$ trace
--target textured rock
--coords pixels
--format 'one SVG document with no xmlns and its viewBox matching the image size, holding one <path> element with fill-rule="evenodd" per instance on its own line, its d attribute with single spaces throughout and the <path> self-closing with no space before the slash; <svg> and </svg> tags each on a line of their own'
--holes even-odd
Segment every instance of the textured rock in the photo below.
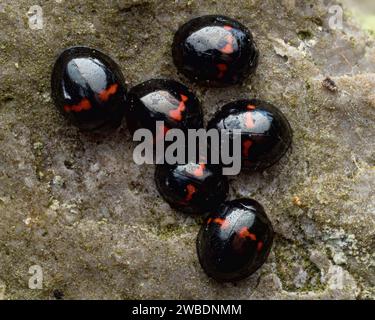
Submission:
<svg viewBox="0 0 375 320">
<path fill-rule="evenodd" d="M 236 2 L 211 0 L 203 1 L 47 1 L 43 4 L 44 26 L 43 30 L 30 30 L 25 16 L 33 1 L 29 0 L 2 1 L 0 16 L 0 245 L 0 298 L 53 298 L 54 289 L 62 292 L 65 298 L 229 298 L 240 299 L 375 298 L 375 195 L 375 93 L 375 53 L 374 38 L 364 32 L 344 15 L 344 30 L 330 30 L 328 22 L 330 5 L 316 0 L 312 6 L 304 1 L 258 1 L 240 0 Z M 250 278 L 235 284 L 219 284 L 205 276 L 199 265 L 195 251 L 195 240 L 200 221 L 171 210 L 156 193 L 152 166 L 139 167 L 132 162 L 132 142 L 125 126 L 113 133 L 85 134 L 70 126 L 60 117 L 51 103 L 49 80 L 54 59 L 60 50 L 77 43 L 100 48 L 118 61 L 131 86 L 157 75 L 183 81 L 196 91 L 202 101 L 207 121 L 220 106 L 236 98 L 258 97 L 279 106 L 289 119 L 294 130 L 294 149 L 277 165 L 262 174 L 242 175 L 231 180 L 231 198 L 250 195 L 263 204 L 277 232 L 274 249 L 266 265 Z M 176 72 L 169 52 L 174 31 L 190 17 L 209 13 L 225 14 L 238 19 L 252 30 L 261 52 L 260 64 L 256 75 L 245 83 L 225 90 L 201 88 L 190 83 Z M 44 281 L 42 290 L 28 290 L 29 268 L 38 264 L 43 268 Z M 328 76 L 338 89 L 333 91 L 322 84 Z"/>
<path fill-rule="evenodd" d="M 0 300 L 4 300 L 5 294 L 5 290 L 6 288 L 4 283 L 2 283 L 4 282 L 0 280 Z"/>
</svg>

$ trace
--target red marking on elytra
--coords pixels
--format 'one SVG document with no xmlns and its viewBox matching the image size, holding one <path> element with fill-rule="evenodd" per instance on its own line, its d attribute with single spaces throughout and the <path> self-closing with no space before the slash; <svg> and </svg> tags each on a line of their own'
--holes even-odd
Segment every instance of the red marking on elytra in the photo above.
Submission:
<svg viewBox="0 0 375 320">
<path fill-rule="evenodd" d="M 247 227 L 243 227 L 238 233 L 239 237 L 242 238 L 248 238 L 254 241 L 256 241 L 256 235 L 252 233 L 250 233 Z"/>
<path fill-rule="evenodd" d="M 206 165 L 204 163 L 200 163 L 202 164 L 199 164 L 199 168 L 195 169 L 193 173 L 196 177 L 200 177 L 203 176 Z"/>
<path fill-rule="evenodd" d="M 180 94 L 181 100 L 184 102 L 188 101 L 188 97 L 182 94 Z"/>
<path fill-rule="evenodd" d="M 226 219 L 220 218 L 216 218 L 214 219 L 209 219 L 208 223 L 214 222 L 215 223 L 219 225 L 221 229 L 225 229 L 229 227 L 230 225 L 230 224 Z"/>
<path fill-rule="evenodd" d="M 195 186 L 191 184 L 188 184 L 186 188 L 187 188 L 187 194 L 185 198 L 185 201 L 189 202 L 190 201 L 191 201 L 193 196 L 196 192 L 197 190 Z"/>
<path fill-rule="evenodd" d="M 260 240 L 257 244 L 257 251 L 260 252 L 262 250 L 263 246 L 263 242 L 261 241 Z"/>
<path fill-rule="evenodd" d="M 252 112 L 247 112 L 245 116 L 246 118 L 245 124 L 248 129 L 249 127 L 249 129 L 254 127 L 254 122 L 252 114 Z"/>
<path fill-rule="evenodd" d="M 233 43 L 234 39 L 232 35 L 227 35 L 226 38 L 227 44 L 221 49 L 219 50 L 223 53 L 228 54 L 232 54 L 234 52 Z"/>
<path fill-rule="evenodd" d="M 207 224 L 210 224 L 212 222 L 212 218 L 210 218 L 207 220 Z"/>
<path fill-rule="evenodd" d="M 166 126 L 161 127 L 163 128 L 163 131 L 164 137 L 170 129 L 171 128 L 169 128 Z"/>
<path fill-rule="evenodd" d="M 99 95 L 99 99 L 104 102 L 108 101 L 110 97 L 116 93 L 118 89 L 118 84 L 114 83 L 116 84 L 113 84 L 106 89 L 100 92 Z"/>
<path fill-rule="evenodd" d="M 242 151 L 243 157 L 248 158 L 249 156 L 249 152 L 251 147 L 253 143 L 251 140 L 245 140 L 243 143 L 242 147 Z"/>
<path fill-rule="evenodd" d="M 87 98 L 85 98 L 81 100 L 81 102 L 75 105 L 65 105 L 64 107 L 64 111 L 67 112 L 72 112 L 70 111 L 76 112 L 80 112 L 84 110 L 89 110 L 93 107 L 92 106 L 90 102 Z"/>
<path fill-rule="evenodd" d="M 223 28 L 228 31 L 232 30 L 234 28 L 228 25 L 225 25 Z"/>
<path fill-rule="evenodd" d="M 219 71 L 223 72 L 227 71 L 228 67 L 226 64 L 218 64 L 217 67 L 219 70 Z"/>
<path fill-rule="evenodd" d="M 188 100 L 188 97 L 182 94 L 180 94 L 181 100 L 177 109 L 170 110 L 169 112 L 169 116 L 173 119 L 177 121 L 181 121 L 182 119 L 182 112 L 185 111 L 186 107 L 185 102 L 189 101 Z"/>
<path fill-rule="evenodd" d="M 228 66 L 226 64 L 222 63 L 223 64 L 217 64 L 217 67 L 219 71 L 218 78 L 223 78 L 225 74 L 225 73 L 228 69 Z"/>
<path fill-rule="evenodd" d="M 169 111 L 169 116 L 173 119 L 177 121 L 181 121 L 182 120 L 182 116 L 180 107 L 179 105 L 178 109 L 173 110 Z"/>
<path fill-rule="evenodd" d="M 256 108 L 256 106 L 249 104 L 248 106 L 247 104 L 247 109 L 250 110 L 255 110 Z"/>
</svg>

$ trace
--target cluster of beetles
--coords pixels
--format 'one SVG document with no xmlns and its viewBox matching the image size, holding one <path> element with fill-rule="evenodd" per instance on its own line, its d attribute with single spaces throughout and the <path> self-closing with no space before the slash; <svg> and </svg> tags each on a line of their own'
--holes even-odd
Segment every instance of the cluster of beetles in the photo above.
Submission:
<svg viewBox="0 0 375 320">
<path fill-rule="evenodd" d="M 57 59 L 53 68 L 51 86 L 54 103 L 63 115 L 82 130 L 95 130 L 119 126 L 124 116 L 131 134 L 141 127 L 156 131 L 155 121 L 164 121 L 163 134 L 174 127 L 184 130 L 204 128 L 203 115 L 200 103 L 194 93 L 177 81 L 165 79 L 151 79 L 128 90 L 123 75 L 118 66 L 110 57 L 99 51 L 88 47 L 77 46 L 64 50 Z M 205 214 L 205 219 L 198 235 L 196 245 L 199 261 L 207 275 L 219 281 L 236 281 L 247 277 L 256 271 L 267 260 L 273 241 L 274 233 L 272 225 L 261 205 L 253 199 L 238 199 L 225 202 L 229 189 L 227 177 L 222 175 L 221 165 L 196 161 L 173 165 L 165 164 L 156 165 L 155 182 L 160 195 L 175 209 L 188 214 Z M 207 87 L 224 87 L 241 83 L 257 69 L 259 53 L 250 30 L 237 21 L 221 15 L 209 15 L 193 19 L 181 26 L 174 36 L 172 55 L 177 70 L 191 81 Z M 288 121 L 281 111 L 271 104 L 257 99 L 249 99 L 231 102 L 220 109 L 208 123 L 207 128 L 221 130 L 241 129 L 241 161 L 243 170 L 263 170 L 275 164 L 288 151 L 292 141 L 292 131 Z"/>
</svg>

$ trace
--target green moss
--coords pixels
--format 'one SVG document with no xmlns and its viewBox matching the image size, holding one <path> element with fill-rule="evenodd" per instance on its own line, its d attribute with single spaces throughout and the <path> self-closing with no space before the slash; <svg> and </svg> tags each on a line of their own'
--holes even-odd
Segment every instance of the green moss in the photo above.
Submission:
<svg viewBox="0 0 375 320">
<path fill-rule="evenodd" d="M 163 240 L 166 240 L 171 238 L 182 234 L 186 232 L 185 228 L 181 226 L 176 226 L 178 225 L 174 226 L 168 226 L 156 229 L 156 233 L 159 238 Z"/>
</svg>

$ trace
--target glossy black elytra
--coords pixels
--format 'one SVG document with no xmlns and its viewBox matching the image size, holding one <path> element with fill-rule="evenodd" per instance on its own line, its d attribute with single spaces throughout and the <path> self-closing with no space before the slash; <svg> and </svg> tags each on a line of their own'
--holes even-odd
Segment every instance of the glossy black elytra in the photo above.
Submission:
<svg viewBox="0 0 375 320">
<path fill-rule="evenodd" d="M 184 165 L 157 165 L 155 172 L 155 180 L 157 188 L 161 196 L 174 208 L 185 213 L 192 214 L 201 214 L 219 206 L 221 202 L 225 201 L 229 188 L 227 178 L 222 175 L 222 167 L 215 165 L 211 165 L 192 163 L 188 163 Z"/>
<path fill-rule="evenodd" d="M 281 111 L 271 104 L 257 99 L 250 100 L 241 100 L 230 103 L 224 106 L 214 117 L 208 124 L 209 129 L 215 128 L 219 130 L 226 129 L 226 130 L 241 129 L 241 152 L 242 168 L 246 168 L 254 170 L 263 170 L 271 166 L 281 159 L 281 158 L 287 151 L 291 145 L 292 141 L 292 130 L 288 121 Z"/>
<path fill-rule="evenodd" d="M 145 128 L 151 130 L 155 135 L 156 121 L 164 121 L 163 134 L 165 134 L 169 129 L 176 128 L 184 130 L 191 128 L 196 129 L 203 127 L 203 117 L 200 103 L 195 95 L 185 86 L 177 81 L 165 79 L 151 79 L 132 88 L 129 92 L 129 96 L 127 112 L 127 121 L 129 129 L 132 133 L 139 128 Z"/>
<path fill-rule="evenodd" d="M 174 40 L 172 48 L 172 56 L 175 64 L 178 70 L 191 80 L 210 86 L 226 86 L 236 84 L 241 82 L 256 70 L 258 62 L 259 53 L 250 31 L 243 25 L 237 21 L 227 17 L 218 15 L 209 15 L 193 19 L 181 26 L 174 36 Z"/>
<path fill-rule="evenodd" d="M 109 57 L 105 54 L 97 50 L 88 47 L 76 46 L 64 50 L 57 59 L 54 66 L 51 79 L 52 96 L 55 104 L 65 117 L 72 121 L 75 125 L 84 130 L 93 130 L 105 127 L 114 127 L 120 125 L 125 109 L 126 95 L 127 91 L 124 78 L 117 64 Z"/>
<path fill-rule="evenodd" d="M 223 203 L 217 211 L 209 216 L 200 230 L 198 235 L 196 244 L 199 261 L 207 275 L 219 281 L 236 281 L 248 277 L 264 264 L 268 256 L 272 246 L 274 233 L 271 223 L 264 211 L 263 207 L 256 201 L 251 199 L 239 199 L 232 201 Z"/>
</svg>

